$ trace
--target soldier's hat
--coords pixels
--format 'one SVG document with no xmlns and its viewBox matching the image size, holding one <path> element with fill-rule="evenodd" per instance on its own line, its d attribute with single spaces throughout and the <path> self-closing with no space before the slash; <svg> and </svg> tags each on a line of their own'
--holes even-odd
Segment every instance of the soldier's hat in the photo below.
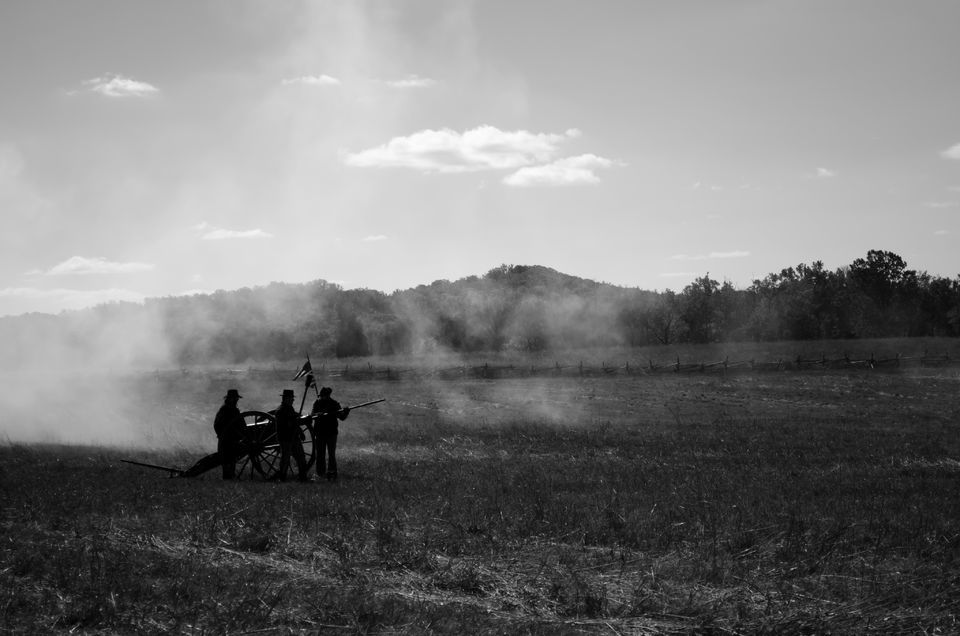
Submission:
<svg viewBox="0 0 960 636">
<path fill-rule="evenodd" d="M 328 395 L 332 394 L 332 388 L 328 387 L 322 387 L 319 392 L 320 397 L 321 396 Z"/>
<path fill-rule="evenodd" d="M 242 398 L 237 389 L 228 389 L 227 393 L 224 397 L 224 399 L 226 399 L 233 398 L 238 399 Z"/>
<path fill-rule="evenodd" d="M 294 391 L 291 389 L 284 389 L 282 393 L 282 398 L 288 398 L 286 397 L 293 398 L 294 396 Z"/>
</svg>

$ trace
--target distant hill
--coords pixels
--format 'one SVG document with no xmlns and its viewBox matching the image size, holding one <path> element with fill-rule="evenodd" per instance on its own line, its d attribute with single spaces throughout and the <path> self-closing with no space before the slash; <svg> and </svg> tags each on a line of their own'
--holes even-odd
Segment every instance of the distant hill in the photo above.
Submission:
<svg viewBox="0 0 960 636">
<path fill-rule="evenodd" d="M 502 265 L 482 275 L 452 281 L 442 280 L 389 294 L 367 289 L 347 290 L 323 280 L 302 284 L 273 283 L 267 286 L 187 296 L 150 299 L 143 304 L 115 303 L 55 316 L 35 314 L 0 319 L 0 354 L 10 368 L 40 368 L 53 364 L 139 365 L 225 363 L 294 359 L 308 353 L 320 357 L 518 350 L 538 352 L 587 347 L 751 340 L 960 335 L 960 279 L 948 279 L 910 270 L 896 253 L 872 251 L 849 266 L 829 272 L 818 262 L 785 269 L 741 290 L 703 275 L 678 293 L 627 288 L 573 276 L 540 265 Z"/>
</svg>

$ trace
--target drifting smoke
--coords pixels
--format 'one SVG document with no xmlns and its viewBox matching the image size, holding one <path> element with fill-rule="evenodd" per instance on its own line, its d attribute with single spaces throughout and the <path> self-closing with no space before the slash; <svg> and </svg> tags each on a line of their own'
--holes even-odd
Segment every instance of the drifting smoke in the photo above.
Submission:
<svg viewBox="0 0 960 636">
<path fill-rule="evenodd" d="M 544 268 L 520 268 L 509 284 L 496 279 L 504 270 L 454 283 L 441 282 L 388 296 L 367 290 L 344 290 L 320 281 L 306 285 L 272 285 L 262 288 L 104 306 L 57 316 L 35 314 L 0 320 L 0 412 L 0 438 L 6 441 L 161 446 L 209 442 L 209 422 L 225 390 L 237 385 L 250 397 L 245 408 L 271 409 L 281 388 L 289 388 L 294 361 L 310 354 L 316 362 L 331 360 L 331 368 L 361 356 L 389 354 L 399 367 L 412 364 L 424 370 L 466 366 L 464 355 L 489 361 L 522 360 L 522 364 L 553 365 L 554 355 L 575 347 L 618 346 L 624 342 L 617 323 L 620 290 L 598 287 L 585 292 L 564 289 L 575 280 Z M 480 391 L 462 384 L 444 382 L 416 387 L 430 398 L 435 415 L 454 422 L 503 423 L 522 420 L 553 424 L 580 418 L 567 407 L 558 410 L 557 384 L 527 380 L 504 382 Z M 260 379 L 250 375 L 270 365 L 272 371 Z"/>
<path fill-rule="evenodd" d="M 0 320 L 0 439 L 11 442 L 35 442 L 127 445 L 141 441 L 141 434 L 131 424 L 142 406 L 130 387 L 131 375 L 139 370 L 167 364 L 168 354 L 157 316 L 140 305 L 118 304 L 54 316 L 34 314 Z"/>
</svg>

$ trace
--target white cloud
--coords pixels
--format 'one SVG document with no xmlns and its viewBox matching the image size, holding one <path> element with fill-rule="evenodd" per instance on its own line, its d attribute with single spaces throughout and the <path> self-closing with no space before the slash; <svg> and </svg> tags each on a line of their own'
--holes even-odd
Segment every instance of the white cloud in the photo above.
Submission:
<svg viewBox="0 0 960 636">
<path fill-rule="evenodd" d="M 265 232 L 260 229 L 241 231 L 222 229 L 214 229 L 200 236 L 204 240 L 219 240 L 242 239 L 254 239 L 273 238 L 272 234 Z"/>
<path fill-rule="evenodd" d="M 960 143 L 958 143 L 941 152 L 940 154 L 943 158 L 956 160 L 960 160 Z"/>
<path fill-rule="evenodd" d="M 722 252 L 711 252 L 709 255 L 710 258 L 726 259 L 727 258 L 742 258 L 750 256 L 750 252 L 748 251 L 734 250 L 736 251 Z"/>
<path fill-rule="evenodd" d="M 693 272 L 664 272 L 659 274 L 660 277 L 677 278 L 681 277 L 688 278 L 694 278 L 701 275 L 701 274 Z"/>
<path fill-rule="evenodd" d="M 581 135 L 577 129 L 571 129 L 562 134 L 532 133 L 524 130 L 509 132 L 490 126 L 482 126 L 461 133 L 448 129 L 435 130 L 427 129 L 405 137 L 395 137 L 385 144 L 355 153 L 347 153 L 344 160 L 347 165 L 358 167 L 401 167 L 417 169 L 430 173 L 460 173 L 499 169 L 514 169 L 554 160 L 559 151 L 559 144 Z"/>
<path fill-rule="evenodd" d="M 376 242 L 380 241 L 387 240 L 388 237 L 384 235 L 371 235 L 363 238 L 362 241 L 365 242 Z"/>
<path fill-rule="evenodd" d="M 750 251 L 734 250 L 736 251 L 720 252 L 715 251 L 708 254 L 695 255 L 677 254 L 670 257 L 671 260 L 688 261 L 696 261 L 714 259 L 742 258 L 750 256 Z"/>
<path fill-rule="evenodd" d="M 102 257 L 89 258 L 80 256 L 74 256 L 54 266 L 43 274 L 48 276 L 65 275 L 110 274 L 127 274 L 154 270 L 155 266 L 149 263 L 133 262 L 122 263 L 109 261 Z M 35 270 L 27 274 L 41 273 Z"/>
<path fill-rule="evenodd" d="M 135 80 L 118 75 L 100 77 L 84 81 L 83 85 L 87 86 L 90 90 L 111 98 L 124 97 L 146 97 L 159 92 L 158 88 L 148 83 Z"/>
<path fill-rule="evenodd" d="M 418 75 L 412 74 L 403 79 L 397 80 L 386 80 L 385 84 L 392 88 L 404 89 L 413 88 L 425 88 L 433 86 L 437 83 L 436 80 L 420 77 Z"/>
<path fill-rule="evenodd" d="M 199 237 L 203 240 L 219 240 L 242 239 L 262 239 L 273 238 L 273 235 L 258 228 L 250 230 L 231 230 L 216 227 L 204 221 L 190 228 L 203 234 Z"/>
<path fill-rule="evenodd" d="M 936 230 L 933 234 L 940 236 L 948 235 L 950 232 L 946 230 Z"/>
<path fill-rule="evenodd" d="M 954 201 L 929 201 L 922 204 L 926 207 L 934 209 L 941 209 L 952 208 L 960 206 L 960 202 Z"/>
<path fill-rule="evenodd" d="M 821 167 L 817 167 L 815 175 L 818 178 L 829 178 L 836 177 L 838 173 L 835 171 L 827 168 Z"/>
<path fill-rule="evenodd" d="M 295 85 L 318 86 L 336 86 L 341 84 L 340 80 L 334 77 L 324 74 L 317 76 L 312 76 L 308 75 L 294 78 L 290 78 L 282 80 L 282 85 Z"/>
<path fill-rule="evenodd" d="M 609 168 L 617 163 L 611 160 L 591 154 L 587 154 L 578 156 L 563 158 L 545 165 L 524 167 L 503 179 L 503 183 L 514 186 L 559 185 L 592 184 L 599 183 L 600 179 L 595 173 L 595 169 L 602 168 Z"/>
</svg>

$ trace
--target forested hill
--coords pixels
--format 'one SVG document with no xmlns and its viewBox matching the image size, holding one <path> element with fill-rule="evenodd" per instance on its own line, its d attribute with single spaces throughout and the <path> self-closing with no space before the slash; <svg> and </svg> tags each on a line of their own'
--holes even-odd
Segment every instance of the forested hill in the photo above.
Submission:
<svg viewBox="0 0 960 636">
<path fill-rule="evenodd" d="M 567 275 L 543 266 L 501 266 L 484 274 L 453 281 L 439 281 L 390 294 L 364 289 L 347 290 L 322 280 L 304 284 L 280 284 L 191 296 L 150 299 L 143 304 L 119 303 L 53 316 L 36 314 L 0 319 L 0 355 L 13 364 L 49 364 L 52 358 L 80 363 L 90 355 L 108 363 L 176 364 L 223 363 L 295 359 L 308 353 L 318 358 L 454 351 L 543 351 L 595 346 L 663 344 L 718 341 L 960 335 L 960 278 L 948 279 L 909 269 L 903 259 L 890 252 L 870 251 L 867 256 L 837 270 L 826 270 L 820 262 L 787 268 L 740 290 L 703 275 L 680 292 L 657 292 L 621 287 Z"/>
</svg>

